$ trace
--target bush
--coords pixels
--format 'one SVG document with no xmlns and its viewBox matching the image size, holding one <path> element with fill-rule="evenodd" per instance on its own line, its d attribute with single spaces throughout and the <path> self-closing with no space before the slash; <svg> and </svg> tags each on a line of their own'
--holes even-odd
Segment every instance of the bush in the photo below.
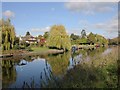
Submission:
<svg viewBox="0 0 120 90">
<path fill-rule="evenodd" d="M 22 45 L 21 44 L 20 49 L 25 49 L 25 47 L 26 46 Z"/>
<path fill-rule="evenodd" d="M 29 51 L 33 51 L 29 45 L 27 48 L 26 46 L 26 50 Z"/>
<path fill-rule="evenodd" d="M 13 49 L 15 50 L 20 49 L 20 47 L 17 43 L 16 46 L 15 44 Z"/>
</svg>

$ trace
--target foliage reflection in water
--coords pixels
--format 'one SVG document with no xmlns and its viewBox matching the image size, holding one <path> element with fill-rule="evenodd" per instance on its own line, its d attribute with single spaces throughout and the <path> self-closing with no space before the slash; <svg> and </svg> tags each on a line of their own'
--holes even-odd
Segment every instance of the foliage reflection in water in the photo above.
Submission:
<svg viewBox="0 0 120 90">
<path fill-rule="evenodd" d="M 70 52 L 60 54 L 48 55 L 38 55 L 22 57 L 12 58 L 7 58 L 2 60 L 2 68 L 3 84 L 3 88 L 12 88 L 17 87 L 21 88 L 22 87 L 29 88 L 33 88 L 38 87 L 36 88 L 45 87 L 88 87 L 86 86 L 91 87 L 93 84 L 94 86 L 95 87 L 107 87 L 105 83 L 102 82 L 100 83 L 101 76 L 105 76 L 104 75 L 100 75 L 103 74 L 107 71 L 99 71 L 99 67 L 94 68 L 95 64 L 96 66 L 97 64 L 96 62 L 91 68 L 89 64 L 87 65 L 85 64 L 84 66 L 84 63 L 89 62 L 93 60 L 98 59 L 98 57 L 102 57 L 102 55 L 111 53 L 112 48 L 108 48 L 102 47 L 103 48 L 98 48 L 94 50 L 83 50 L 81 49 L 77 51 L 73 54 Z M 111 88 L 116 86 L 112 84 Z M 90 79 L 91 83 L 87 82 L 88 79 L 89 81 Z M 96 84 L 98 80 L 100 84 Z M 116 80 L 113 81 L 116 82 Z M 83 84 L 81 83 L 84 82 Z M 105 78 L 107 77 L 103 77 Z M 71 81 L 72 79 L 72 83 Z M 64 86 L 63 84 L 64 82 Z M 102 63 L 102 60 L 101 61 Z M 78 69 L 75 69 L 76 68 Z M 115 68 L 114 69 L 115 71 Z M 82 77 L 79 77 L 80 76 Z M 98 85 L 100 86 L 97 86 Z"/>
</svg>

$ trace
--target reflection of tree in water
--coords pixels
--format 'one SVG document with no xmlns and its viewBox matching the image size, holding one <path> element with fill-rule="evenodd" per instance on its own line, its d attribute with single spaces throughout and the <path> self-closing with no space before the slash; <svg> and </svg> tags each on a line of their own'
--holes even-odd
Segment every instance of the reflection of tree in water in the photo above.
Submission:
<svg viewBox="0 0 120 90">
<path fill-rule="evenodd" d="M 82 57 L 85 58 L 87 56 L 93 57 L 94 56 L 102 54 L 106 49 L 106 47 L 101 47 L 91 50 L 84 49 L 80 49 L 74 53 L 73 52 L 72 57 L 74 57 L 80 54 L 82 54 Z"/>
<path fill-rule="evenodd" d="M 22 61 L 20 60 L 25 60 L 29 62 L 33 61 L 30 56 L 24 57 L 19 56 L 17 57 L 3 58 L 2 63 L 2 87 L 5 88 L 9 87 L 9 85 L 10 85 L 16 81 L 17 75 L 15 65 L 20 65 L 18 64 Z"/>
<path fill-rule="evenodd" d="M 99 55 L 103 53 L 106 49 L 106 47 L 101 47 L 91 50 L 87 50 L 87 55 L 91 56 L 91 57 Z"/>
<path fill-rule="evenodd" d="M 117 65 L 116 66 L 117 56 L 118 58 L 117 54 L 114 53 L 118 50 L 116 49 L 115 51 L 113 48 L 112 53 L 110 53 L 105 56 L 101 57 L 101 56 L 97 58 L 99 60 L 94 59 L 89 61 L 90 62 L 85 62 L 78 65 L 74 68 L 68 71 L 66 75 L 63 78 L 62 83 L 61 81 L 62 85 L 61 87 L 78 88 L 114 88 L 119 87 L 119 80 L 117 82 L 117 77 L 119 78 L 119 76 L 117 76 Z M 104 52 L 104 49 L 97 49 L 99 50 L 98 54 L 101 54 L 99 53 Z M 117 85 L 118 82 L 118 87 Z M 96 52 L 97 54 L 97 51 Z M 92 63 L 93 62 L 95 63 Z"/>
<path fill-rule="evenodd" d="M 49 56 L 46 58 L 48 61 L 48 62 L 50 65 L 52 69 L 53 74 L 57 75 L 60 76 L 58 75 L 63 75 L 65 72 L 69 64 L 70 54 L 68 51 L 67 53 L 59 54 L 55 56 L 53 55 Z"/>
<path fill-rule="evenodd" d="M 76 63 L 74 64 L 79 64 L 80 62 L 84 60 L 84 61 L 88 61 L 93 59 L 102 54 L 106 49 L 105 47 L 100 47 L 98 48 L 89 50 L 87 49 L 81 49 L 77 50 L 74 54 L 73 52 L 71 56 L 72 56 L 72 62 Z"/>
<path fill-rule="evenodd" d="M 2 86 L 3 88 L 8 87 L 8 86 L 16 81 L 16 70 L 14 66 L 15 62 L 16 61 L 10 60 L 3 60 L 2 63 Z"/>
</svg>

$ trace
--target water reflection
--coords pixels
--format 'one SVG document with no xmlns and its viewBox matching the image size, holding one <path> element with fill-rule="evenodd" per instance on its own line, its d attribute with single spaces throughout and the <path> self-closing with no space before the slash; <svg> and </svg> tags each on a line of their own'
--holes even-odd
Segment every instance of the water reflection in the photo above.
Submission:
<svg viewBox="0 0 120 90">
<path fill-rule="evenodd" d="M 51 55 L 46 58 L 52 69 L 53 74 L 57 76 L 59 76 L 63 75 L 66 71 L 69 64 L 70 52 L 66 52 L 68 53 L 59 54 L 55 56 L 53 55 Z"/>
<path fill-rule="evenodd" d="M 11 84 L 15 82 L 17 77 L 16 68 L 14 67 L 15 63 L 14 61 L 10 60 L 4 60 L 6 61 L 2 61 L 2 80 L 3 78 L 2 83 L 3 87 L 6 87 Z"/>
<path fill-rule="evenodd" d="M 2 60 L 2 74 L 3 78 L 2 82 L 3 84 L 3 88 L 4 88 L 22 87 L 24 82 L 28 83 L 30 85 L 32 84 L 30 83 L 34 78 L 34 83 L 35 83 L 34 87 L 41 87 L 41 85 L 42 81 L 46 81 L 43 83 L 47 83 L 51 76 L 50 74 L 52 74 L 49 72 L 53 72 L 52 73 L 55 77 L 62 78 L 70 68 L 74 68 L 77 64 L 79 64 L 83 61 L 88 61 L 92 59 L 92 58 L 96 58 L 96 56 L 108 53 L 109 52 L 110 52 L 109 48 L 108 48 L 103 47 L 92 50 L 83 50 L 81 49 L 77 51 L 74 53 L 69 52 L 60 54 L 56 54 L 52 55 L 53 54 L 47 55 L 38 55 L 28 56 L 13 58 L 7 58 Z"/>
</svg>

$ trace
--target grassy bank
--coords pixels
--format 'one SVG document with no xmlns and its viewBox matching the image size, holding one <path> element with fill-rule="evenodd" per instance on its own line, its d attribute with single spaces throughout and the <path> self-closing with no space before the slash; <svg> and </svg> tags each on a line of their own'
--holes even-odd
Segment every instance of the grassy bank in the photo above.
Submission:
<svg viewBox="0 0 120 90">
<path fill-rule="evenodd" d="M 61 87 L 79 88 L 117 88 L 118 86 L 118 74 L 117 69 L 118 71 L 118 67 L 117 64 L 118 66 L 117 60 L 118 62 L 118 50 L 117 48 L 113 48 L 111 52 L 108 54 L 103 56 L 99 56 L 93 59 L 88 61 L 84 60 L 82 63 L 70 70 L 68 72 L 64 77 L 62 81 L 62 85 Z"/>
<path fill-rule="evenodd" d="M 53 54 L 62 53 L 65 51 L 56 49 L 50 49 L 46 47 L 32 47 L 22 50 L 10 50 L 0 51 L 2 52 L 1 56 L 8 57 L 9 54 L 10 55 L 13 55 L 11 56 L 9 56 L 9 57 L 15 56 L 14 57 L 22 56 L 20 57 L 27 56 L 38 55 L 49 54 Z"/>
<path fill-rule="evenodd" d="M 48 54 L 61 53 L 65 51 L 61 50 L 55 49 L 50 49 L 46 47 L 33 47 L 31 48 L 32 52 L 31 50 L 30 54 Z"/>
<path fill-rule="evenodd" d="M 49 48 L 45 47 L 33 47 L 31 48 L 32 52 L 44 52 L 50 50 Z"/>
</svg>

